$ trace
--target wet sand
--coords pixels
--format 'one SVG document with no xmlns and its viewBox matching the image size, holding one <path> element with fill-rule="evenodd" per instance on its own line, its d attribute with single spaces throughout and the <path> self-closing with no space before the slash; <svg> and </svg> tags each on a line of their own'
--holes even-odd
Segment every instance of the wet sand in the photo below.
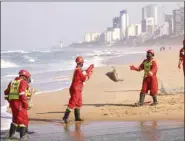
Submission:
<svg viewBox="0 0 185 141">
<path fill-rule="evenodd" d="M 177 141 L 184 141 L 184 122 L 172 121 L 154 121 L 138 122 L 140 121 L 132 122 L 111 122 L 113 121 L 106 122 L 102 122 L 98 121 L 96 122 L 92 122 L 76 123 L 72 122 L 71 124 L 67 125 L 63 125 L 59 123 L 56 122 L 51 124 L 34 124 L 30 125 L 30 131 L 34 131 L 35 133 L 31 135 L 28 136 L 28 141 L 119 141 L 123 140 L 128 141 L 171 141 L 179 140 Z M 10 141 L 16 141 L 19 140 L 15 138 L 14 139 Z M 4 138 L 3 141 L 8 141 L 10 140 Z M 3 136 L 7 136 L 6 132 Z M 18 138 L 18 134 L 16 134 L 16 137 Z"/>
</svg>

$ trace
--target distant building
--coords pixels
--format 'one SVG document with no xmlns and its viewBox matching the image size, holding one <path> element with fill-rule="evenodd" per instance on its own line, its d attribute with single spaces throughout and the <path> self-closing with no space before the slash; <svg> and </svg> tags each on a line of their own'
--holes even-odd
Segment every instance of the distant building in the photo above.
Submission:
<svg viewBox="0 0 185 141">
<path fill-rule="evenodd" d="M 134 24 L 132 24 L 128 26 L 128 38 L 135 37 L 136 35 L 136 25 Z"/>
<path fill-rule="evenodd" d="M 184 7 L 179 8 L 181 9 L 173 10 L 173 29 L 174 27 L 173 32 L 175 34 L 183 33 L 184 31 Z"/>
<path fill-rule="evenodd" d="M 142 20 L 141 25 L 141 30 L 143 33 L 146 32 L 146 20 L 144 20 L 146 19 Z"/>
<path fill-rule="evenodd" d="M 127 38 L 127 28 L 129 24 L 129 17 L 127 11 L 128 10 L 123 10 L 121 11 L 120 12 L 120 35 L 121 39 L 126 38 Z"/>
<path fill-rule="evenodd" d="M 104 42 L 106 43 L 110 43 L 120 40 L 120 28 L 114 28 L 111 27 L 107 28 L 107 29 L 104 33 Z"/>
<path fill-rule="evenodd" d="M 173 32 L 173 15 L 167 15 L 166 13 L 165 18 L 165 23 L 166 21 L 169 25 L 169 34 L 170 36 Z"/>
<path fill-rule="evenodd" d="M 101 33 L 95 32 L 93 33 L 91 33 L 91 41 L 94 42 L 98 40 L 100 36 Z"/>
<path fill-rule="evenodd" d="M 94 42 L 98 40 L 100 36 L 101 33 L 95 32 L 87 32 L 89 33 L 85 33 L 84 42 L 88 42 L 86 43 L 90 42 Z"/>
<path fill-rule="evenodd" d="M 120 40 L 120 28 L 113 28 L 112 31 L 112 40 L 115 41 Z"/>
<path fill-rule="evenodd" d="M 156 4 L 151 4 L 149 5 L 148 5 L 142 8 L 142 32 L 153 33 L 155 29 L 158 26 L 162 26 L 160 25 L 164 24 L 164 19 L 165 19 L 164 15 L 164 11 L 163 6 L 159 6 Z"/>
<path fill-rule="evenodd" d="M 105 43 L 111 43 L 112 41 L 112 31 L 111 30 L 107 31 L 109 30 L 105 31 L 104 36 L 105 40 L 104 38 Z"/>
<path fill-rule="evenodd" d="M 131 37 L 135 37 L 140 35 L 141 33 L 141 24 L 132 24 L 128 26 L 128 37 L 130 38 Z"/>
<path fill-rule="evenodd" d="M 170 31 L 169 24 L 170 23 L 166 22 L 160 27 L 160 36 L 170 35 Z"/>
<path fill-rule="evenodd" d="M 89 33 L 85 33 L 84 42 L 91 42 L 91 33 L 87 32 Z"/>
<path fill-rule="evenodd" d="M 142 31 L 141 30 L 141 27 L 142 29 L 141 24 L 136 24 L 136 36 L 142 35 L 141 34 Z"/>
<path fill-rule="evenodd" d="M 146 20 L 146 32 L 149 33 L 153 33 L 155 29 L 156 25 L 155 22 L 155 18 L 153 17 L 148 17 Z"/>
<path fill-rule="evenodd" d="M 113 28 L 120 28 L 120 17 L 114 17 L 113 20 Z"/>
</svg>

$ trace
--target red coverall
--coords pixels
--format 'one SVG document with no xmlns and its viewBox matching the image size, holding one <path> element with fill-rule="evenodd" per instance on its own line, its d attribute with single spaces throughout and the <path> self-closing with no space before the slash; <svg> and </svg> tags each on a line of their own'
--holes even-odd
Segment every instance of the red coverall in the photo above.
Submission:
<svg viewBox="0 0 185 141">
<path fill-rule="evenodd" d="M 143 61 L 139 68 L 139 70 L 144 70 L 146 74 L 145 75 L 143 79 L 142 90 L 141 88 L 141 93 L 145 94 L 148 93 L 149 89 L 150 90 L 150 94 L 151 96 L 155 96 L 157 94 L 158 90 L 158 81 L 156 75 L 158 69 L 157 66 L 156 61 L 152 60 L 151 61 L 150 67 L 148 71 L 149 71 L 154 75 L 148 75 L 148 73 L 146 71 L 147 68 L 146 67 L 144 64 L 147 62 L 147 59 Z"/>
<path fill-rule="evenodd" d="M 25 127 L 26 126 L 27 128 L 28 124 L 28 116 L 27 112 L 28 104 L 25 93 L 25 91 L 29 89 L 29 86 L 27 82 L 28 81 L 22 80 L 21 79 L 20 77 L 16 77 L 15 80 L 21 80 L 20 82 L 19 89 L 19 99 L 15 99 L 9 100 L 8 101 L 10 105 L 10 109 L 11 107 L 13 117 L 12 118 L 12 122 L 17 125 L 21 127 L 21 126 Z M 11 86 L 11 82 L 10 82 L 7 89 L 4 91 L 5 97 L 6 98 L 8 98 L 8 96 L 10 92 Z"/>
<path fill-rule="evenodd" d="M 183 62 L 183 67 L 184 77 L 185 75 L 185 67 L 184 54 L 184 48 L 181 48 L 179 54 L 179 60 Z"/>
<path fill-rule="evenodd" d="M 76 107 L 76 108 L 80 108 L 82 105 L 82 98 L 83 82 L 84 82 L 89 79 L 91 68 L 90 69 L 88 68 L 85 72 L 88 74 L 83 74 L 83 72 L 81 68 L 77 68 L 76 66 L 76 68 L 73 75 L 73 80 L 69 90 L 70 96 L 71 96 L 69 100 L 68 108 L 73 109 Z"/>
</svg>

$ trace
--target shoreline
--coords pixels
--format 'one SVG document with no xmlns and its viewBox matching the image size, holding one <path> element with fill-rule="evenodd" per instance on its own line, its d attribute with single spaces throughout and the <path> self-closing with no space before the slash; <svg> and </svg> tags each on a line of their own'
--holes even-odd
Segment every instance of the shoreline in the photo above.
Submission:
<svg viewBox="0 0 185 141">
<path fill-rule="evenodd" d="M 160 95 L 158 97 L 159 105 L 151 107 L 152 106 L 136 107 L 132 107 L 133 104 L 138 101 L 139 91 L 141 89 L 141 85 L 143 73 L 132 72 L 128 69 L 129 65 L 125 64 L 126 65 L 115 65 L 118 75 L 123 73 L 124 81 L 122 82 L 118 82 L 116 83 L 111 80 L 104 74 L 112 69 L 108 66 L 96 68 L 92 77 L 89 81 L 85 83 L 83 94 L 83 105 L 81 109 L 81 114 L 84 119 L 88 121 L 99 121 L 106 120 L 104 121 L 113 120 L 118 121 L 118 120 L 131 121 L 135 121 L 162 120 L 184 120 L 184 94 Z M 68 101 L 70 96 L 69 95 L 68 88 L 64 89 L 64 90 L 51 93 L 47 93 L 40 95 L 35 96 L 33 102 L 35 106 L 29 112 L 30 121 L 33 121 L 30 119 L 37 119 L 40 123 L 44 119 L 54 121 L 62 120 L 61 119 L 67 106 Z M 178 54 L 177 50 L 170 50 L 172 51 L 159 52 L 156 56 L 158 63 L 159 67 L 158 78 L 173 88 L 181 87 L 183 83 L 182 73 L 178 71 L 176 64 L 178 61 Z M 164 73 L 166 66 L 173 69 L 168 74 Z M 145 101 L 152 101 L 152 98 L 147 94 Z M 73 111 L 70 116 L 70 120 L 74 119 Z M 172 58 L 175 60 L 170 60 L 167 58 Z M 161 86 L 160 81 L 159 83 L 159 89 Z M 134 65 L 136 64 L 138 65 L 137 61 Z M 130 74 L 133 77 L 129 77 Z M 96 89 L 96 91 L 93 90 Z"/>
<path fill-rule="evenodd" d="M 105 66 L 96 68 L 92 77 L 89 81 L 85 83 L 83 94 L 83 105 L 81 111 L 82 118 L 83 118 L 87 121 L 140 121 L 163 120 L 184 121 L 184 94 L 164 95 L 158 96 L 159 105 L 152 107 L 148 106 L 140 107 L 132 107 L 131 105 L 138 101 L 139 91 L 141 89 L 141 85 L 143 73 L 131 72 L 128 68 L 130 64 L 125 64 L 123 65 L 114 65 L 119 75 L 124 76 L 124 81 L 115 83 L 108 78 L 105 74 L 106 72 L 111 70 L 110 66 Z M 30 124 L 57 122 L 61 122 L 62 117 L 66 108 L 67 108 L 66 103 L 67 104 L 70 96 L 69 95 L 68 88 L 64 88 L 63 90 L 53 92 L 38 94 L 33 97 L 33 101 L 34 107 L 28 112 L 29 114 Z M 183 82 L 182 78 L 183 73 L 178 71 L 176 63 L 178 62 L 178 49 L 173 49 L 171 50 L 157 53 L 156 58 L 158 60 L 158 64 L 160 68 L 158 74 L 158 78 L 162 79 L 164 83 L 175 88 L 180 87 Z M 168 66 L 166 67 L 172 68 L 170 72 L 167 75 L 164 64 Z M 152 101 L 151 97 L 148 94 L 145 101 Z M 70 120 L 74 120 L 73 111 L 70 116 Z M 136 61 L 133 65 L 139 65 L 141 61 Z M 94 88 L 97 90 L 94 93 Z M 72 74 L 68 77 L 71 78 Z M 159 84 L 160 89 L 161 84 Z M 170 60 L 167 58 L 171 58 Z"/>
</svg>

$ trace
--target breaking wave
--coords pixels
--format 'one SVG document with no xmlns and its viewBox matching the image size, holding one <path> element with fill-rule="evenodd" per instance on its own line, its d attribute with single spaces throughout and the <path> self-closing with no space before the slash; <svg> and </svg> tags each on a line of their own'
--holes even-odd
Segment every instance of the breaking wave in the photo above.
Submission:
<svg viewBox="0 0 185 141">
<path fill-rule="evenodd" d="M 19 66 L 11 62 L 7 61 L 6 61 L 2 59 L 1 62 L 1 68 L 12 68 L 17 67 Z"/>
</svg>

